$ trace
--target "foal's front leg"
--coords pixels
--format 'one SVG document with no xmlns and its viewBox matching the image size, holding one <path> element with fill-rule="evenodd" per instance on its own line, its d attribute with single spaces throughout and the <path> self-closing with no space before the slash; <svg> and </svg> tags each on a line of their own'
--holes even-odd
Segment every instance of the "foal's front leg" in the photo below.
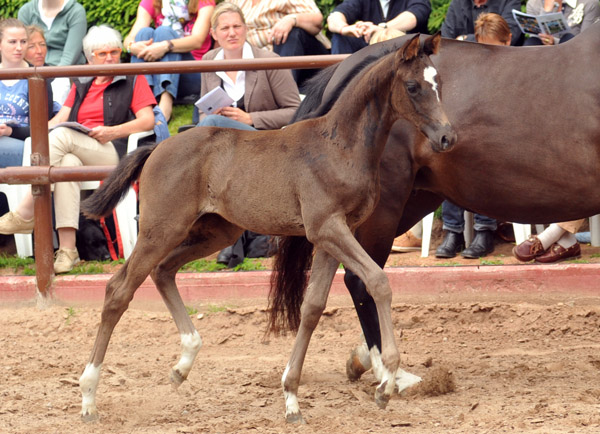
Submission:
<svg viewBox="0 0 600 434">
<path fill-rule="evenodd" d="M 313 332 L 316 327 L 325 308 L 330 288 L 340 262 L 319 248 L 315 254 L 309 282 L 301 308 L 301 320 L 298 332 L 289 361 L 282 378 L 282 383 L 286 407 L 286 421 L 292 423 L 305 423 L 300 411 L 297 395 L 302 368 L 309 343 Z"/>
</svg>

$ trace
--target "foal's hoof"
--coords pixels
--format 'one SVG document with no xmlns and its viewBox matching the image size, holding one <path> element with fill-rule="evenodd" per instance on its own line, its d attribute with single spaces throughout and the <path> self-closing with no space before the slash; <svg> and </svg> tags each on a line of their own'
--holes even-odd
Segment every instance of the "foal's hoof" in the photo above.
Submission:
<svg viewBox="0 0 600 434">
<path fill-rule="evenodd" d="M 296 424 L 301 425 L 306 424 L 306 422 L 300 412 L 296 412 L 298 413 L 291 413 L 286 415 L 286 422 L 292 424 Z"/>
<path fill-rule="evenodd" d="M 346 363 L 346 373 L 349 380 L 353 382 L 358 381 L 361 377 L 367 370 L 363 365 L 360 360 L 359 356 L 356 349 L 352 351 L 352 352 L 349 358 Z"/>
<path fill-rule="evenodd" d="M 87 411 L 82 411 L 81 415 L 81 419 L 84 423 L 88 423 L 95 422 L 99 419 L 99 416 L 97 410 L 85 410 Z"/>
<path fill-rule="evenodd" d="M 375 402 L 379 408 L 384 409 L 386 408 L 388 403 L 390 399 L 390 394 L 385 394 L 385 390 L 387 386 L 387 381 L 378 386 L 375 393 Z"/>
<path fill-rule="evenodd" d="M 421 382 L 422 378 L 418 376 L 405 371 L 401 369 L 399 369 L 396 376 L 395 381 L 395 392 L 400 393 L 409 388 Z"/>
<path fill-rule="evenodd" d="M 186 378 L 177 370 L 172 369 L 170 375 L 170 380 L 172 385 L 174 389 L 178 389 L 179 386 L 184 382 Z"/>
</svg>

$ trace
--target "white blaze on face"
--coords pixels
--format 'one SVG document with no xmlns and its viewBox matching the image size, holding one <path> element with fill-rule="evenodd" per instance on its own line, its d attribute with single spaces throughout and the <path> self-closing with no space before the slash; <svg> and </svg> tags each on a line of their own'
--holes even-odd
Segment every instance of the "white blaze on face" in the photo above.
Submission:
<svg viewBox="0 0 600 434">
<path fill-rule="evenodd" d="M 440 103 L 440 99 L 438 91 L 438 84 L 435 78 L 437 74 L 437 70 L 433 67 L 429 66 L 424 69 L 424 80 L 432 85 L 432 89 L 436 94 L 438 101 Z"/>
</svg>

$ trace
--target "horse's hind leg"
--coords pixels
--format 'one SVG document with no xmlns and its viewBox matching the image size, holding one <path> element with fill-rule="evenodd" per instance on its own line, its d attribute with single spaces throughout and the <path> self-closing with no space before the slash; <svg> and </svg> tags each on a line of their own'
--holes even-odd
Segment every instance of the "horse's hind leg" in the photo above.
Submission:
<svg viewBox="0 0 600 434">
<path fill-rule="evenodd" d="M 286 421 L 292 423 L 304 423 L 298 403 L 297 395 L 302 368 L 307 350 L 312 334 L 318 323 L 326 304 L 330 288 L 338 266 L 339 262 L 323 250 L 316 250 L 308 286 L 301 308 L 301 320 L 298 332 L 288 364 L 282 378 L 282 383 L 286 407 Z"/>
<path fill-rule="evenodd" d="M 172 385 L 176 388 L 186 380 L 202 344 L 201 338 L 190 319 L 183 301 L 176 285 L 175 278 L 177 271 L 185 264 L 195 259 L 204 257 L 220 249 L 232 244 L 242 233 L 242 229 L 229 223 L 216 215 L 208 215 L 203 217 L 197 222 L 186 240 L 182 243 L 152 270 L 151 276 L 162 298 L 170 312 L 174 320 L 181 337 L 181 356 L 176 365 L 172 368 L 170 376 Z"/>
</svg>

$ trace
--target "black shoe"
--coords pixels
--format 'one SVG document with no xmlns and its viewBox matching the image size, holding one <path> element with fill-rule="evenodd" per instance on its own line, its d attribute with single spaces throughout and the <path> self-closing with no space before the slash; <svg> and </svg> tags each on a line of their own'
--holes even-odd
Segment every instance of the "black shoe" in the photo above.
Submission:
<svg viewBox="0 0 600 434">
<path fill-rule="evenodd" d="M 220 251 L 220 252 L 217 257 L 216 263 L 217 262 L 218 263 L 227 265 L 229 262 L 232 256 L 233 252 L 233 246 L 229 246 Z"/>
<path fill-rule="evenodd" d="M 490 230 L 485 230 L 481 231 L 475 231 L 475 235 L 473 240 L 469 247 L 463 251 L 461 255 L 465 258 L 470 259 L 477 259 L 486 256 L 494 251 L 494 232 Z"/>
<path fill-rule="evenodd" d="M 461 251 L 465 247 L 463 232 L 459 233 L 450 231 L 446 231 L 446 234 L 442 243 L 437 249 L 435 255 L 438 258 L 451 258 L 455 257 L 457 253 Z"/>
</svg>

